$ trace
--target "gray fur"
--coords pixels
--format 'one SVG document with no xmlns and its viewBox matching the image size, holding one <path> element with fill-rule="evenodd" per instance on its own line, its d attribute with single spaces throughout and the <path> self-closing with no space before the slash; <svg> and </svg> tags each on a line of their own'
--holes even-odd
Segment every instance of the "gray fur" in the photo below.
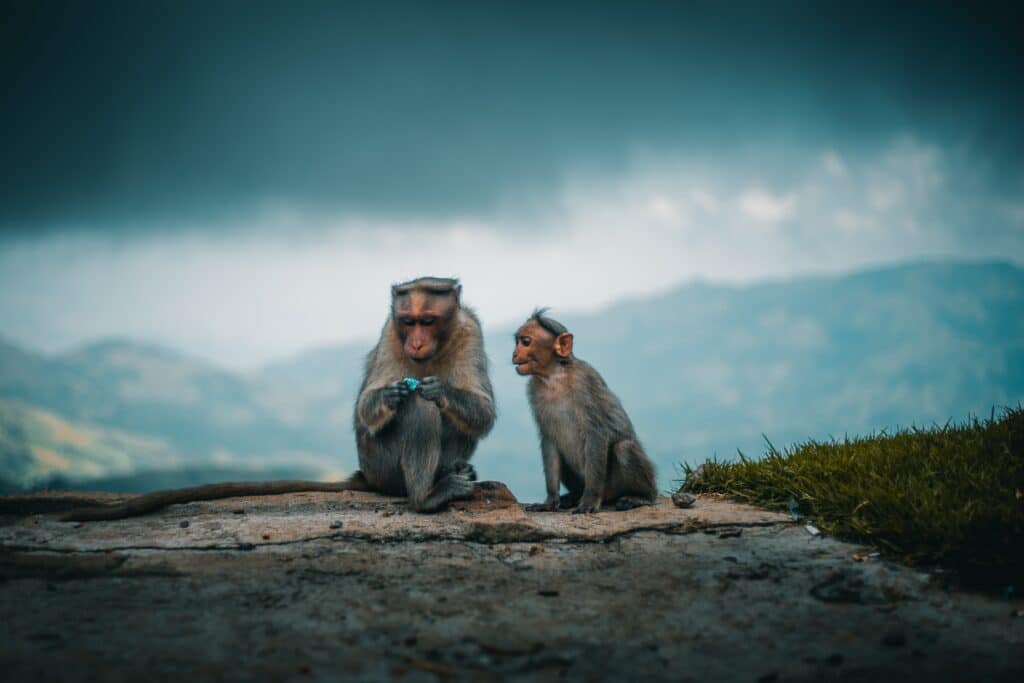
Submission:
<svg viewBox="0 0 1024 683">
<path fill-rule="evenodd" d="M 561 366 L 548 378 L 532 377 L 528 389 L 528 396 L 539 431 L 544 465 L 548 508 L 578 506 L 576 512 L 594 512 L 604 503 L 612 503 L 618 500 L 653 503 L 657 495 L 654 465 L 646 455 L 624 408 L 596 370 L 584 361 L 574 358 L 570 364 Z M 569 493 L 559 499 L 559 483 L 566 485 Z"/>
<path fill-rule="evenodd" d="M 416 510 L 426 512 L 440 510 L 450 501 L 471 496 L 475 474 L 469 462 L 479 440 L 489 432 L 495 420 L 494 401 L 479 322 L 470 309 L 459 308 L 452 322 L 453 329 L 433 360 L 417 364 L 404 357 L 391 319 L 385 326 L 380 340 L 367 359 L 366 371 L 356 404 L 354 424 L 360 471 L 372 489 L 389 495 L 408 496 L 410 504 Z M 401 392 L 394 389 L 407 375 L 421 379 L 421 386 L 414 392 Z"/>
</svg>

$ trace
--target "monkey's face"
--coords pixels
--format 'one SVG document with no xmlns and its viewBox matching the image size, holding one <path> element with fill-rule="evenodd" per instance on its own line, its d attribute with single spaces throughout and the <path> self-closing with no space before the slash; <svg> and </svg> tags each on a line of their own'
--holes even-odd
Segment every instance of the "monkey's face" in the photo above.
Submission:
<svg viewBox="0 0 1024 683">
<path fill-rule="evenodd" d="M 438 353 L 447 338 L 450 321 L 458 305 L 454 297 L 447 295 L 435 295 L 419 291 L 397 297 L 393 301 L 394 321 L 397 334 L 402 343 L 405 356 L 416 362 L 426 362 Z"/>
<path fill-rule="evenodd" d="M 516 345 L 512 360 L 517 373 L 524 376 L 531 375 L 543 375 L 547 373 L 556 359 L 554 346 L 555 336 L 536 323 L 531 321 L 522 326 L 515 335 Z"/>
</svg>

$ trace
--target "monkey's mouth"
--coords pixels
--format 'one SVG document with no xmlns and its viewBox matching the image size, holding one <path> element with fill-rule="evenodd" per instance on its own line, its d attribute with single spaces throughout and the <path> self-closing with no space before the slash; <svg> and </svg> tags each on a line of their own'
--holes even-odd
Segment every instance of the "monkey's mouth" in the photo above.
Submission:
<svg viewBox="0 0 1024 683">
<path fill-rule="evenodd" d="M 521 375 L 529 374 L 527 367 L 528 361 L 517 362 L 513 361 L 513 364 L 517 373 Z"/>
</svg>

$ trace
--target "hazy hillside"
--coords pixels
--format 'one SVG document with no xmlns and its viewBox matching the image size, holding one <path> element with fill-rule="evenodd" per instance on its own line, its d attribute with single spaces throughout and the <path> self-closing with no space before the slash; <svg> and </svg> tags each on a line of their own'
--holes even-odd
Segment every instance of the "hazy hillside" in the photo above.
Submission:
<svg viewBox="0 0 1024 683">
<path fill-rule="evenodd" d="M 266 405 L 261 386 L 249 378 L 223 371 L 157 346 L 126 341 L 102 341 L 57 357 L 39 356 L 5 344 L 0 351 L 0 397 L 13 398 L 51 410 L 70 419 L 114 427 L 165 438 L 183 452 L 199 457 L 212 453 L 249 458 L 296 452 L 313 452 L 324 446 L 300 424 L 288 420 L 285 414 Z"/>
<path fill-rule="evenodd" d="M 109 429 L 85 427 L 71 423 L 49 412 L 11 401 L 0 400 L 0 490 L 29 488 L 61 482 L 71 483 L 113 476 L 126 476 L 140 470 L 181 468 L 186 461 L 165 442 Z"/>
<path fill-rule="evenodd" d="M 164 439 L 103 427 L 74 422 L 44 410 L 19 402 L 0 400 L 0 492 L 41 488 L 84 488 L 101 491 L 142 491 L 220 481 L 295 478 L 307 479 L 341 475 L 336 464 L 308 454 L 300 456 L 287 455 L 277 458 L 239 458 L 229 453 L 216 451 L 199 455 L 182 453 Z"/>
<path fill-rule="evenodd" d="M 901 425 L 941 422 L 1024 400 L 1024 269 L 997 264 L 916 264 L 879 269 L 841 277 L 808 278 L 740 287 L 689 284 L 656 297 L 621 302 L 601 313 L 580 315 L 555 309 L 551 312 L 575 332 L 577 354 L 598 367 L 630 411 L 641 437 L 659 464 L 662 486 L 670 485 L 678 461 L 733 456 L 737 449 L 760 454 L 765 434 L 779 447 L 795 440 L 865 432 Z M 104 342 L 61 357 L 45 357 L 9 346 L 0 346 L 0 396 L 40 406 L 63 417 L 163 439 L 192 463 L 268 465 L 288 462 L 338 472 L 355 468 L 350 412 L 369 343 L 321 349 L 275 363 L 250 377 L 224 372 L 160 348 L 126 342 Z M 511 329 L 491 330 L 487 340 L 499 410 L 498 425 L 477 454 L 480 476 L 505 480 L 521 498 L 541 498 L 543 487 L 533 423 L 525 403 L 525 381 L 510 368 Z"/>
</svg>

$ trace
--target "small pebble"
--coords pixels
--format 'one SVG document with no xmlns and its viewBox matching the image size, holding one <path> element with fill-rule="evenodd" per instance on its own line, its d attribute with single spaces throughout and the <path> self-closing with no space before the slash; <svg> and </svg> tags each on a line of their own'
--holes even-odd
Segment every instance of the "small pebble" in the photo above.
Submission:
<svg viewBox="0 0 1024 683">
<path fill-rule="evenodd" d="M 338 529 L 342 528 L 343 524 L 341 521 L 333 521 L 329 526 L 330 529 Z"/>
<path fill-rule="evenodd" d="M 244 509 L 236 509 L 232 510 L 232 513 L 237 515 L 246 514 Z"/>
<path fill-rule="evenodd" d="M 538 591 L 538 594 L 545 597 L 556 597 L 559 595 L 559 591 L 555 590 L 543 589 Z"/>
<path fill-rule="evenodd" d="M 184 520 L 179 523 L 179 527 L 182 528 L 187 528 L 191 525 L 190 524 L 188 520 Z"/>
<path fill-rule="evenodd" d="M 681 508 L 689 508 L 693 506 L 696 501 L 696 497 L 688 492 L 680 491 L 672 495 L 672 501 L 675 506 Z"/>
</svg>

